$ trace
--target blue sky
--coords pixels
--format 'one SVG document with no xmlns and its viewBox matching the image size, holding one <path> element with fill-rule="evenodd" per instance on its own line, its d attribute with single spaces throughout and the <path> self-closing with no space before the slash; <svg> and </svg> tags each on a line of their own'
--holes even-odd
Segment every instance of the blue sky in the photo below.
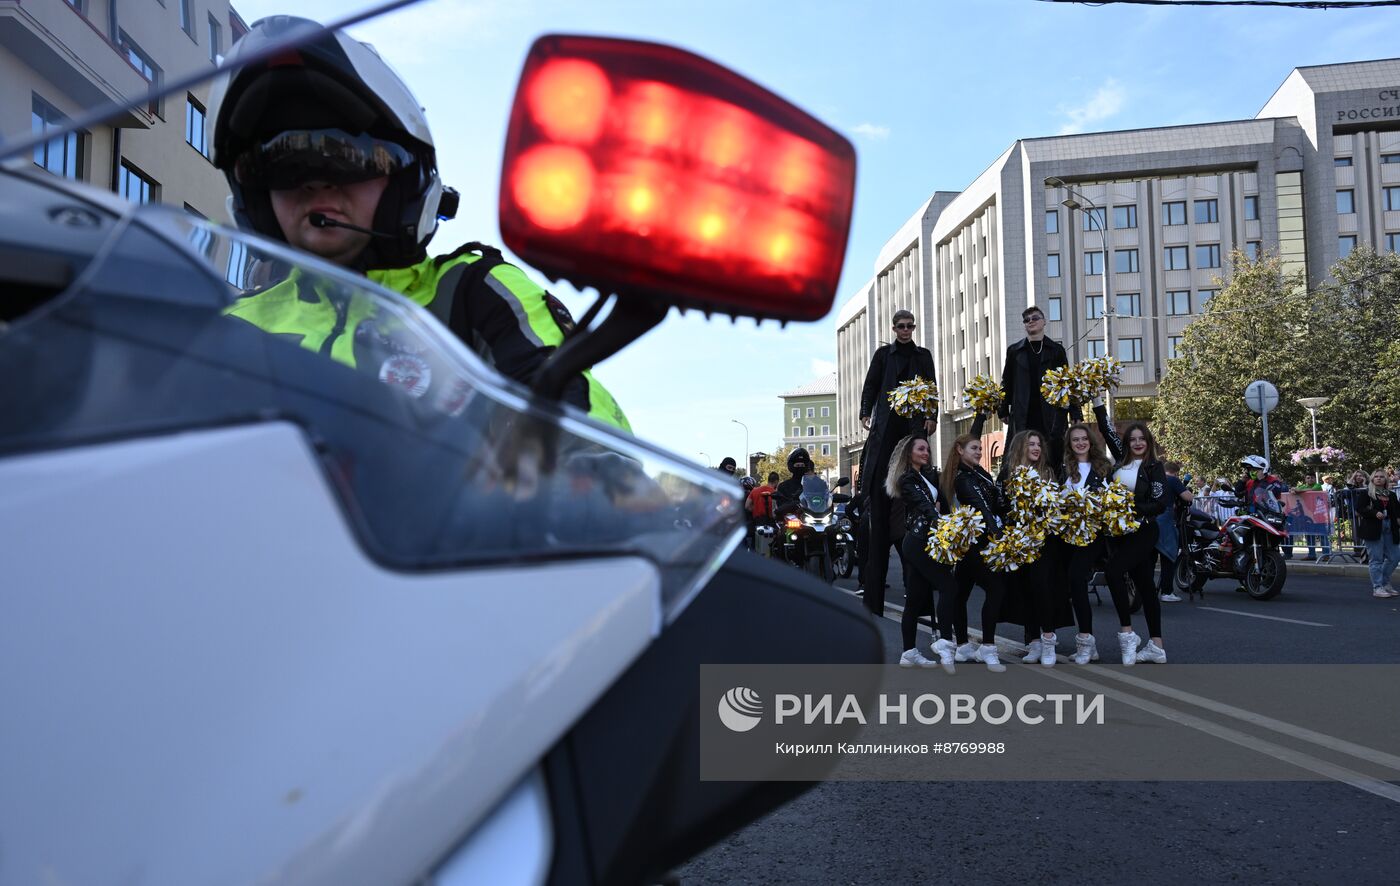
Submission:
<svg viewBox="0 0 1400 886">
<path fill-rule="evenodd" d="M 638 434 L 693 459 L 742 455 L 746 422 L 751 450 L 774 449 L 784 433 L 779 393 L 835 369 L 835 312 L 871 275 L 881 246 L 934 190 L 962 190 L 1017 138 L 1252 118 L 1294 66 L 1393 57 L 1400 42 L 1400 13 L 1383 10 L 1222 9 L 1068 5 L 1022 0 L 982 0 L 870 3 L 668 2 L 545 2 L 541 0 L 428 0 L 352 30 L 394 65 L 427 109 L 446 182 L 463 193 L 460 217 L 441 228 L 432 246 L 442 253 L 469 239 L 500 243 L 494 208 L 507 113 L 523 57 L 534 38 L 548 32 L 590 33 L 655 40 L 682 46 L 724 64 L 793 101 L 849 136 L 859 151 L 855 214 L 837 306 L 820 322 L 787 325 L 672 314 L 664 324 L 596 370 L 629 415 Z M 233 0 L 247 21 L 284 11 L 328 21 L 367 3 L 338 0 Z M 553 288 L 578 316 L 592 300 L 562 286 Z"/>
</svg>

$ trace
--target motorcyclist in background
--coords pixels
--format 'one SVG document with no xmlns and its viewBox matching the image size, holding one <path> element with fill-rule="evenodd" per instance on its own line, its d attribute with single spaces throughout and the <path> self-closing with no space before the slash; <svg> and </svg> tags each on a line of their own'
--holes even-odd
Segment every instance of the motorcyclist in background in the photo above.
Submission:
<svg viewBox="0 0 1400 886">
<path fill-rule="evenodd" d="M 804 448 L 798 447 L 788 456 L 787 465 L 791 476 L 779 484 L 774 496 L 774 506 L 775 512 L 798 505 L 801 496 L 803 477 L 814 468 L 809 452 Z"/>
</svg>

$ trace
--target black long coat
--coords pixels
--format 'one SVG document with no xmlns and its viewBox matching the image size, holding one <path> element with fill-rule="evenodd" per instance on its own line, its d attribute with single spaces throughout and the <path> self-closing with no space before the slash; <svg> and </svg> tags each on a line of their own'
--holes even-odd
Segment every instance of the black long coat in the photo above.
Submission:
<svg viewBox="0 0 1400 886">
<path fill-rule="evenodd" d="M 902 382 L 917 375 L 936 384 L 934 361 L 929 349 L 914 345 L 910 370 L 905 374 L 897 372 L 897 361 L 891 359 L 897 346 L 892 343 L 879 347 L 872 358 L 862 390 L 860 416 L 872 418 L 872 425 L 861 453 L 859 484 L 860 490 L 867 494 L 873 493 L 877 485 L 883 484 L 888 468 L 888 460 L 896 443 L 909 434 L 923 435 L 923 422 L 937 415 L 902 417 L 892 412 L 887 395 Z"/>
<path fill-rule="evenodd" d="M 1001 384 L 1006 397 L 1001 416 L 1009 425 L 1007 438 L 1026 428 L 1032 388 L 1039 388 L 1042 377 L 1031 378 L 1028 340 L 1024 338 L 1007 348 Z M 1053 440 L 1061 439 L 1068 426 L 1068 411 L 1042 402 L 1044 428 Z M 1045 337 L 1040 358 L 1041 375 L 1050 369 L 1068 365 L 1066 350 L 1061 344 Z"/>
</svg>

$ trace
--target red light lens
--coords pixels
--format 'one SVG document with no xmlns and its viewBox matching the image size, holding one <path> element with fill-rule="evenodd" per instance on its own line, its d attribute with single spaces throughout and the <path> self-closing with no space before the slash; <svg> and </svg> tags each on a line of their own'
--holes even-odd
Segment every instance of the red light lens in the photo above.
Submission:
<svg viewBox="0 0 1400 886">
<path fill-rule="evenodd" d="M 816 320 L 830 310 L 843 262 L 853 200 L 855 157 L 850 142 L 814 118 L 735 73 L 685 51 L 649 43 L 586 37 L 552 36 L 537 40 L 525 64 L 507 138 L 500 203 L 501 227 L 506 244 L 528 262 L 548 274 L 605 291 L 648 294 L 678 303 L 741 315 Z"/>
</svg>

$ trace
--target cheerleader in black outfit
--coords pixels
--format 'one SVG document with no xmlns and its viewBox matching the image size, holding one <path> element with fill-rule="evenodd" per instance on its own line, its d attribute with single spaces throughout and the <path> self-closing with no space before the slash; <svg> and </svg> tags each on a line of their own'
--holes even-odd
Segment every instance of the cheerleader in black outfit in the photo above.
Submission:
<svg viewBox="0 0 1400 886">
<path fill-rule="evenodd" d="M 1113 465 L 1105 455 L 1104 430 L 1108 426 L 1106 408 L 1096 403 L 1094 408 L 1098 421 L 1098 428 L 1079 421 L 1067 428 L 1064 447 L 1065 459 L 1060 478 L 1066 490 L 1082 489 L 1101 490 L 1113 475 Z M 1075 653 L 1072 658 L 1075 663 L 1083 665 L 1099 659 L 1093 632 L 1093 615 L 1089 601 L 1088 586 L 1097 565 L 1104 555 L 1104 540 L 1100 534 L 1088 547 L 1059 542 L 1061 570 L 1066 577 L 1078 630 Z"/>
<path fill-rule="evenodd" d="M 1155 519 L 1169 504 L 1164 467 L 1157 458 L 1155 441 L 1147 425 L 1139 421 L 1129 424 L 1125 432 L 1126 444 L 1117 434 L 1105 417 L 1102 422 L 1109 447 L 1117 463 L 1112 480 L 1132 491 L 1134 513 L 1141 521 L 1139 528 L 1129 535 L 1114 539 L 1104 571 L 1121 624 L 1119 637 L 1122 662 L 1127 667 L 1139 661 L 1166 663 L 1167 659 L 1161 636 L 1161 609 L 1153 581 L 1158 527 Z M 1139 650 L 1140 637 L 1133 631 L 1126 580 L 1130 576 L 1141 600 L 1150 640 Z"/>
<path fill-rule="evenodd" d="M 948 513 L 947 501 L 939 493 L 940 471 L 932 466 L 928 441 L 922 437 L 908 436 L 896 444 L 886 475 L 886 490 L 891 500 L 902 500 L 905 510 L 906 532 L 901 542 L 902 561 L 905 565 L 906 601 L 901 624 L 904 651 L 898 663 L 903 667 L 930 667 L 939 663 L 950 675 L 955 669 L 955 636 L 967 642 L 966 612 L 955 627 L 957 607 L 957 583 L 951 566 L 933 560 L 927 553 L 928 534 L 937 524 L 940 514 Z M 917 647 L 918 618 L 925 611 L 934 611 L 936 593 L 937 599 L 936 620 L 941 637 L 931 646 L 938 662 L 926 658 Z"/>
<path fill-rule="evenodd" d="M 956 438 L 949 450 L 942 476 L 942 497 L 952 502 L 973 507 L 982 515 L 986 534 L 995 534 L 1003 531 L 1006 510 L 1000 487 L 980 463 L 982 448 L 980 437 L 965 433 Z M 1005 666 L 1000 662 L 995 641 L 997 620 L 1005 593 L 1005 577 L 989 568 L 980 554 L 987 544 L 985 535 L 960 561 L 955 570 L 958 581 L 957 611 L 964 614 L 973 584 L 981 585 L 985 594 L 981 615 L 982 643 L 974 648 L 971 642 L 957 648 L 955 658 L 962 661 L 975 660 L 986 664 L 991 672 L 1005 672 Z"/>
</svg>

